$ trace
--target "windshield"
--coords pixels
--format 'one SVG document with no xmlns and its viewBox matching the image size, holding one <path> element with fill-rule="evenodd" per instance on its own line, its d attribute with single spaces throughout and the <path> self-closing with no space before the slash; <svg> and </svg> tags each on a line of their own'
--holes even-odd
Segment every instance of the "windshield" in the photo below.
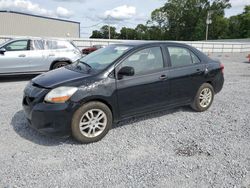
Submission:
<svg viewBox="0 0 250 188">
<path fill-rule="evenodd" d="M 112 46 L 112 45 L 98 50 L 82 58 L 74 64 L 77 68 L 78 69 L 84 70 L 87 66 L 90 69 L 94 69 L 98 71 L 103 70 L 111 64 L 118 58 L 130 49 L 131 49 L 131 46 L 127 46 L 123 45 L 117 46 L 118 45 Z"/>
<path fill-rule="evenodd" d="M 0 46 L 2 47 L 6 45 L 8 43 L 15 40 L 11 39 L 9 39 L 9 40 L 2 42 L 0 42 Z"/>
</svg>

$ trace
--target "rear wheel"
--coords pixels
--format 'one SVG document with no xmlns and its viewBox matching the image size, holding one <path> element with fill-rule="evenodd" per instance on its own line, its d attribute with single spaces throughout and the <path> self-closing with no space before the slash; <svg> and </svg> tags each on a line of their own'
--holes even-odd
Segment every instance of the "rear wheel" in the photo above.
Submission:
<svg viewBox="0 0 250 188">
<path fill-rule="evenodd" d="M 212 104 L 214 97 L 214 90 L 212 86 L 208 83 L 204 83 L 199 89 L 191 106 L 195 111 L 202 112 L 207 110 Z"/>
<path fill-rule="evenodd" d="M 113 119 L 112 118 L 112 113 L 110 109 L 104 104 L 100 102 L 90 102 L 85 104 L 76 111 L 73 117 L 72 122 L 71 129 L 72 127 L 72 133 L 75 139 L 83 143 L 89 143 L 96 142 L 102 139 L 108 132 L 112 126 Z"/>
<path fill-rule="evenodd" d="M 67 65 L 69 65 L 69 63 L 67 62 L 56 62 L 52 67 L 52 69 L 57 69 L 63 67 Z"/>
</svg>

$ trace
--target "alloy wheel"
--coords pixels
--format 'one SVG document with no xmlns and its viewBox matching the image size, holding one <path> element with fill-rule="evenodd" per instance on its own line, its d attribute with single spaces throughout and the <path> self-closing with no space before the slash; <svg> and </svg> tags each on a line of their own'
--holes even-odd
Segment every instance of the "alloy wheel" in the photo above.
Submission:
<svg viewBox="0 0 250 188">
<path fill-rule="evenodd" d="M 79 125 L 80 130 L 81 134 L 89 138 L 93 138 L 99 136 L 105 129 L 107 125 L 107 116 L 102 110 L 98 109 L 93 109 L 89 110 L 85 113 L 84 114 L 80 120 Z"/>
<path fill-rule="evenodd" d="M 212 100 L 212 92 L 210 88 L 204 88 L 201 92 L 199 97 L 200 105 L 202 108 L 207 108 L 210 104 Z"/>
<path fill-rule="evenodd" d="M 65 66 L 65 64 L 58 64 L 55 68 L 57 69 Z"/>
</svg>

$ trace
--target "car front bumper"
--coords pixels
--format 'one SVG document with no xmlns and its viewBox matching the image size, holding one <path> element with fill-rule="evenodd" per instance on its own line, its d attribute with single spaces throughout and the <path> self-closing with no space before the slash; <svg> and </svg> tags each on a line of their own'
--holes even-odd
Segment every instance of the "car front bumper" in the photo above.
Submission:
<svg viewBox="0 0 250 188">
<path fill-rule="evenodd" d="M 25 90 L 22 105 L 23 105 L 23 109 L 31 127 L 35 129 L 39 132 L 43 134 L 54 136 L 62 137 L 71 135 L 71 122 L 74 112 L 76 108 L 76 104 L 71 102 L 67 102 L 62 104 L 52 104 L 43 102 L 44 96 L 50 91 L 43 88 L 38 88 L 31 85 L 28 85 Z"/>
</svg>

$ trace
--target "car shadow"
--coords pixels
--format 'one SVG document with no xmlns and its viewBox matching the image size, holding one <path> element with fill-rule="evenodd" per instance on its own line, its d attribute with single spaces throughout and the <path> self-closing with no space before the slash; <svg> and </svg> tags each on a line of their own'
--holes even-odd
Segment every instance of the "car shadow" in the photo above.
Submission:
<svg viewBox="0 0 250 188">
<path fill-rule="evenodd" d="M 43 135 L 30 127 L 23 110 L 16 112 L 11 121 L 11 124 L 14 130 L 19 136 L 36 144 L 46 146 L 56 146 L 64 144 L 77 145 L 82 145 L 71 137 L 66 137 L 62 138 L 47 136 L 48 135 Z M 156 118 L 181 111 L 192 112 L 191 108 L 187 107 L 178 107 L 180 108 L 176 108 L 164 111 L 159 112 L 155 112 L 151 114 L 138 116 L 121 121 L 120 122 L 113 125 L 112 129 L 114 129 L 134 123 L 144 121 L 149 119 Z"/>
<path fill-rule="evenodd" d="M 121 121 L 113 125 L 114 130 L 116 128 L 117 128 L 128 125 L 134 123 L 136 123 L 150 119 L 157 118 L 170 114 L 178 112 L 195 112 L 188 106 L 185 106 L 181 107 L 177 107 L 172 109 L 157 111 L 159 112 L 154 112 L 150 114 L 142 115 L 134 117 L 129 118 Z"/>
<path fill-rule="evenodd" d="M 45 135 L 43 135 L 30 127 L 28 122 L 26 118 L 23 110 L 16 112 L 14 116 L 12 117 L 11 124 L 14 130 L 19 136 L 36 144 L 46 146 L 55 146 L 63 144 L 72 144 L 76 145 L 78 144 L 77 142 L 72 139 L 74 138 L 68 137 L 60 138 L 56 137 L 52 137 Z"/>
<path fill-rule="evenodd" d="M 28 81 L 32 79 L 37 76 L 39 75 L 16 75 L 14 76 L 0 76 L 0 83 L 3 82 L 13 82 L 24 81 Z"/>
<path fill-rule="evenodd" d="M 245 61 L 242 63 L 249 64 L 250 64 L 250 61 Z"/>
</svg>

